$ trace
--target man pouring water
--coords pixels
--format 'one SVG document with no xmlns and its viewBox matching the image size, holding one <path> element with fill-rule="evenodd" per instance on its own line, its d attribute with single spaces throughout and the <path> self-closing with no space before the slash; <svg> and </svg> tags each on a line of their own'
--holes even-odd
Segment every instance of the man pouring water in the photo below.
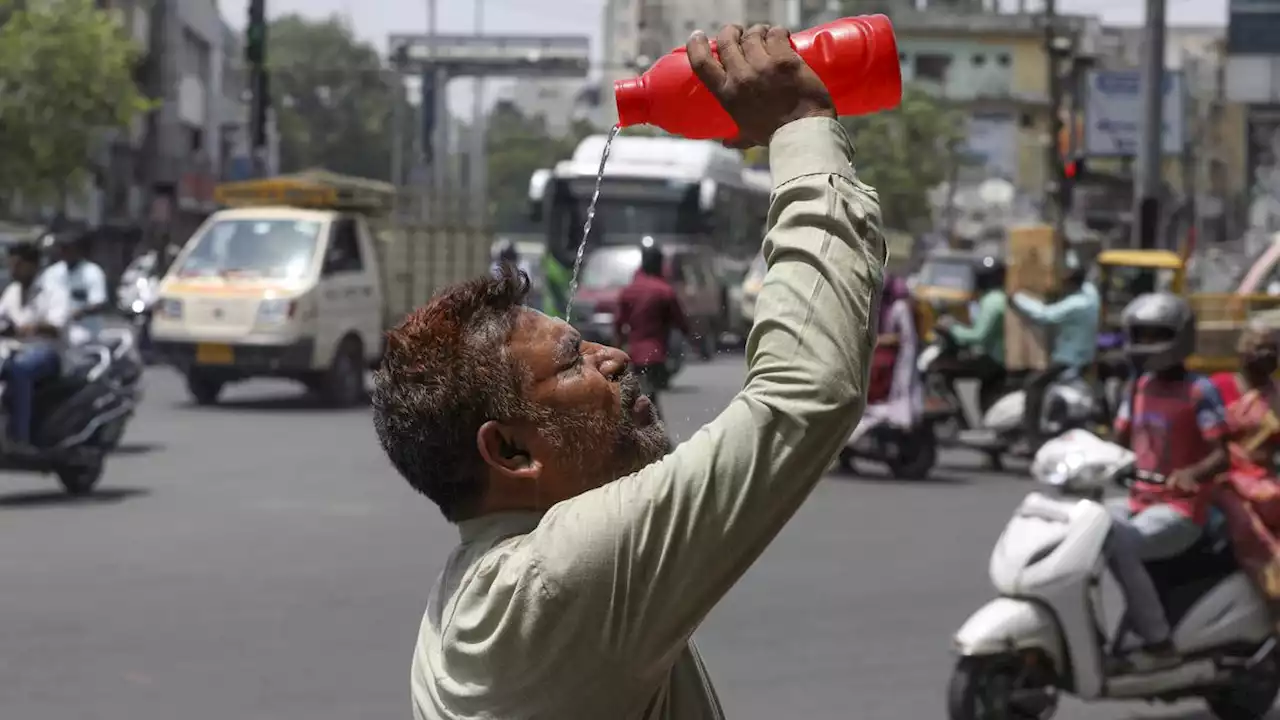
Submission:
<svg viewBox="0 0 1280 720">
<path fill-rule="evenodd" d="M 885 256 L 876 194 L 853 173 L 853 145 L 835 118 L 832 101 L 820 79 L 795 53 L 783 28 L 729 26 L 719 33 L 717 59 L 704 35 L 696 33 L 687 44 L 689 62 L 741 130 L 735 146 L 769 145 L 774 188 L 763 252 L 768 268 L 747 348 L 748 382 L 722 414 L 669 454 L 665 432 L 621 350 L 585 341 L 572 326 L 521 305 L 528 280 L 511 269 L 447 289 L 390 333 L 374 393 L 374 422 L 383 449 L 402 476 L 459 526 L 461 540 L 431 593 L 419 632 L 411 675 L 414 715 L 420 720 L 548 718 L 573 719 L 709 720 L 723 716 L 713 687 L 690 637 L 796 512 L 862 415 Z"/>
</svg>

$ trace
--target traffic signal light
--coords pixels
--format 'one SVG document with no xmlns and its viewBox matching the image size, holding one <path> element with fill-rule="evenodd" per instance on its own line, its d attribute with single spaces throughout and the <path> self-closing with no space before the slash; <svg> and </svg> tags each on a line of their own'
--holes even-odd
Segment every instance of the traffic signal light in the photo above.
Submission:
<svg viewBox="0 0 1280 720">
<path fill-rule="evenodd" d="M 267 25 L 265 7 L 265 0 L 249 0 L 249 16 L 246 28 L 246 61 L 252 66 L 262 66 L 266 61 L 266 47 Z"/>
</svg>

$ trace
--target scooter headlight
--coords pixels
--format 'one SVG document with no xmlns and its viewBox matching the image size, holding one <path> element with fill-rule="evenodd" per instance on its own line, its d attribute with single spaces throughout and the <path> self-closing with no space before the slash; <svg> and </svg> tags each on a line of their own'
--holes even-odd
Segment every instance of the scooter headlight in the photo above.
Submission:
<svg viewBox="0 0 1280 720">
<path fill-rule="evenodd" d="M 145 310 L 145 303 L 141 300 L 135 299 L 132 303 L 130 307 L 132 312 L 139 314 Z"/>
</svg>

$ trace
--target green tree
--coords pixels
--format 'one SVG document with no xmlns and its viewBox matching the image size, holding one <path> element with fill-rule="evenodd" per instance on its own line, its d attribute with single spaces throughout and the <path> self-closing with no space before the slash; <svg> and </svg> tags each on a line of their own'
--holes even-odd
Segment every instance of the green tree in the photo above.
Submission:
<svg viewBox="0 0 1280 720">
<path fill-rule="evenodd" d="M 338 173 L 383 180 L 390 180 L 395 104 L 405 100 L 401 87 L 384 65 L 375 47 L 356 38 L 351 27 L 337 16 L 318 21 L 288 14 L 271 22 L 268 33 L 267 63 L 280 140 L 280 160 L 283 173 L 321 167 Z M 412 114 L 406 111 L 403 139 L 406 151 L 413 136 Z"/>
<path fill-rule="evenodd" d="M 963 113 L 947 105 L 927 90 L 908 84 L 904 89 L 902 102 L 897 109 L 868 116 L 843 118 L 842 122 L 850 132 L 856 148 L 856 166 L 859 176 L 878 191 L 885 225 L 890 227 L 913 230 L 931 225 L 932 213 L 928 198 L 929 190 L 950 179 L 963 160 L 963 144 L 966 137 L 966 125 Z"/>
<path fill-rule="evenodd" d="M 529 118 L 510 102 L 499 102 L 489 116 L 487 133 L 489 197 L 493 223 L 496 230 L 510 232 L 532 230 L 527 216 L 529 183 L 532 175 L 538 169 L 553 168 L 555 164 L 570 157 L 582 139 L 598 130 L 584 122 L 575 123 L 563 137 L 554 137 L 548 132 L 544 118 L 539 117 Z"/>
<path fill-rule="evenodd" d="M 36 202 L 61 200 L 84 179 L 105 129 L 125 127 L 151 105 L 138 89 L 134 75 L 139 50 L 110 14 L 96 8 L 94 0 L 44 0 L 26 3 L 19 0 L 0 0 L 0 16 L 6 19 L 0 27 L 0 198 L 15 192 Z"/>
</svg>

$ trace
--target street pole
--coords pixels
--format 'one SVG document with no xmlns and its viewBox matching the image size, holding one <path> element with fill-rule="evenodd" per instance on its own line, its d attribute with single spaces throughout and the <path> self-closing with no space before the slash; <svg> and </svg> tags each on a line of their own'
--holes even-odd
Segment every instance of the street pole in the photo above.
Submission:
<svg viewBox="0 0 1280 720">
<path fill-rule="evenodd" d="M 1044 48 L 1048 70 L 1047 85 L 1049 98 L 1049 135 L 1045 150 L 1044 220 L 1061 229 L 1063 212 L 1059 202 L 1064 175 L 1059 141 L 1063 128 L 1061 113 L 1063 102 L 1063 87 L 1059 57 L 1057 30 L 1057 0 L 1046 0 L 1043 13 L 1044 33 Z M 1062 244 L 1062 238 L 1058 237 L 1057 244 Z"/>
<path fill-rule="evenodd" d="M 1134 214 L 1134 244 L 1140 248 L 1154 249 L 1159 245 L 1158 229 L 1160 218 L 1160 197 L 1162 181 L 1163 139 L 1163 119 L 1162 115 L 1165 77 L 1164 71 L 1166 22 L 1165 18 L 1166 0 L 1147 0 L 1146 13 L 1146 37 L 1141 89 L 1144 113 L 1141 131 L 1135 189 L 1136 206 Z"/>
<path fill-rule="evenodd" d="M 485 113 L 485 77 L 477 76 L 473 83 L 472 133 L 472 146 L 470 154 L 470 177 L 472 185 L 470 193 L 474 209 L 475 220 L 478 226 L 486 225 L 488 208 L 487 185 L 487 119 Z M 484 0 L 474 0 L 475 4 L 474 17 L 475 35 L 483 35 L 484 15 Z"/>
</svg>

